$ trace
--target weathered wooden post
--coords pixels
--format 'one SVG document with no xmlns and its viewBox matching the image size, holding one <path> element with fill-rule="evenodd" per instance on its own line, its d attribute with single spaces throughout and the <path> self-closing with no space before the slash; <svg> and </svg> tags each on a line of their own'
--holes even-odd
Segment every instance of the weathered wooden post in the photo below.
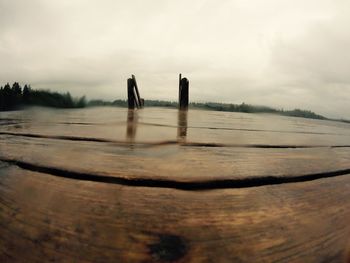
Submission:
<svg viewBox="0 0 350 263">
<path fill-rule="evenodd" d="M 133 74 L 132 77 L 133 78 L 128 78 L 127 83 L 128 102 L 128 108 L 131 109 L 139 108 L 143 108 L 144 104 L 144 99 L 140 98 L 140 96 L 136 80 L 136 78 Z"/>
<path fill-rule="evenodd" d="M 137 83 L 135 75 L 132 75 L 132 78 L 134 83 L 134 87 L 136 94 L 136 98 L 140 109 L 141 107 L 142 109 L 142 104 L 139 92 Z"/>
<path fill-rule="evenodd" d="M 189 98 L 189 82 L 187 78 L 182 78 L 182 76 L 180 73 L 179 78 L 179 109 L 182 110 L 188 110 Z"/>
<path fill-rule="evenodd" d="M 180 72 L 179 77 L 179 96 L 178 101 L 180 106 L 181 96 L 181 83 L 182 75 Z"/>
<path fill-rule="evenodd" d="M 134 88 L 133 85 L 133 79 L 129 78 L 128 78 L 127 82 L 127 86 L 128 102 L 128 108 L 130 109 L 134 109 L 136 105 L 135 104 Z"/>
</svg>

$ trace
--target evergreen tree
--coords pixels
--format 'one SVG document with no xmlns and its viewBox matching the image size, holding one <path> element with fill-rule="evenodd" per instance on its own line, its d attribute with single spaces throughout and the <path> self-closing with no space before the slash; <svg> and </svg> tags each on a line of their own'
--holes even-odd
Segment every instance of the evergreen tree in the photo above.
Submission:
<svg viewBox="0 0 350 263">
<path fill-rule="evenodd" d="M 29 103 L 30 99 L 29 100 L 30 96 L 31 89 L 29 85 L 25 84 L 24 89 L 23 87 L 23 91 L 22 100 L 24 104 L 25 104 Z"/>
<path fill-rule="evenodd" d="M 0 110 L 4 110 L 4 101 L 5 97 L 4 96 L 4 89 L 1 85 L 0 92 Z"/>
<path fill-rule="evenodd" d="M 5 86 L 0 88 L 0 110 L 12 110 L 17 108 L 22 105 L 36 105 L 52 107 L 61 108 L 80 108 L 86 106 L 86 101 L 85 96 L 78 99 L 73 98 L 69 92 L 63 94 L 56 92 L 52 92 L 44 90 L 32 90 L 30 86 L 26 84 L 23 89 L 18 82 L 12 84 L 12 88 L 8 82 Z"/>
<path fill-rule="evenodd" d="M 15 95 L 21 96 L 22 94 L 22 89 L 18 82 L 14 82 L 16 83 L 13 83 L 12 90 Z"/>
<path fill-rule="evenodd" d="M 12 96 L 13 102 L 12 100 L 13 106 L 12 105 L 13 109 L 15 107 L 20 104 L 21 104 L 22 100 L 22 89 L 19 83 L 18 82 L 14 82 L 16 83 L 13 83 L 12 88 L 12 94 L 13 98 Z"/>
</svg>

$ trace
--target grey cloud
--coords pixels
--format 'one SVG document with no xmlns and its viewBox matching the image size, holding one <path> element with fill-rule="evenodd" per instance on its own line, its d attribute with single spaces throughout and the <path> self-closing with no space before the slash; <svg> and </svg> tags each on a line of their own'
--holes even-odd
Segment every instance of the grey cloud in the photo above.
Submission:
<svg viewBox="0 0 350 263">
<path fill-rule="evenodd" d="M 276 78 L 276 84 L 287 87 L 285 95 L 288 91 L 299 90 L 303 91 L 303 96 L 297 96 L 297 99 L 305 105 L 309 105 L 324 114 L 334 116 L 344 116 L 349 118 L 350 107 L 348 102 L 350 98 L 350 56 L 346 49 L 350 43 L 350 34 L 346 27 L 350 24 L 350 19 L 339 11 L 338 15 L 329 21 L 322 23 L 318 23 L 309 27 L 304 34 L 296 39 L 285 41 L 278 41 L 273 48 L 271 60 L 271 70 L 281 79 Z M 292 97 L 292 101 L 296 100 Z"/>
<path fill-rule="evenodd" d="M 317 111 L 330 116 L 350 118 L 349 107 L 349 56 L 346 51 L 350 38 L 347 28 L 350 22 L 345 11 L 350 7 L 346 1 L 320 0 L 316 1 L 260 0 L 249 1 L 239 0 L 226 0 L 222 1 L 202 0 L 186 1 L 156 0 L 144 1 L 138 0 L 122 1 L 102 0 L 98 1 L 68 0 L 57 1 L 35 0 L 0 0 L 0 83 L 16 81 L 30 83 L 35 87 L 63 91 L 69 91 L 78 96 L 86 94 L 90 98 L 102 98 L 106 99 L 125 98 L 126 78 L 133 73 L 137 75 L 143 96 L 147 98 L 177 100 L 177 74 L 181 72 L 191 79 L 191 99 L 198 101 L 218 101 L 238 103 L 243 102 L 287 108 L 299 107 Z"/>
</svg>

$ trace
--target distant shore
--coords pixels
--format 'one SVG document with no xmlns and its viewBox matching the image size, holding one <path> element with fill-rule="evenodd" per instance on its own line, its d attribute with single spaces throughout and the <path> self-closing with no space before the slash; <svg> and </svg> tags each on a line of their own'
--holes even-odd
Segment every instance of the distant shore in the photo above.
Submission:
<svg viewBox="0 0 350 263">
<path fill-rule="evenodd" d="M 207 102 L 202 103 L 196 102 L 190 102 L 189 105 L 190 109 L 202 109 L 214 111 L 234 112 L 251 113 L 267 113 L 285 116 L 294 117 L 299 117 L 303 118 L 325 120 L 338 121 L 348 123 L 350 123 L 350 120 L 340 119 L 336 119 L 328 118 L 324 116 L 320 115 L 308 110 L 295 109 L 293 110 L 276 109 L 271 107 L 265 106 L 257 106 L 244 103 L 238 104 Z M 128 107 L 127 100 L 118 99 L 112 102 L 111 101 L 97 100 L 91 100 L 87 103 L 86 107 L 99 106 Z M 157 107 L 174 108 L 178 108 L 178 103 L 172 101 L 150 100 L 145 100 L 145 107 Z"/>
<path fill-rule="evenodd" d="M 30 85 L 26 85 L 22 88 L 16 81 L 11 87 L 8 83 L 3 87 L 0 87 L 0 111 L 6 111 L 19 109 L 25 106 L 43 106 L 57 108 L 79 108 L 103 106 L 128 107 L 127 100 L 118 99 L 113 101 L 95 100 L 86 101 L 85 96 L 78 98 L 73 98 L 69 92 L 65 93 L 52 92 L 48 90 L 40 90 L 32 89 Z M 236 104 L 209 102 L 200 103 L 198 102 L 191 102 L 188 107 L 195 109 L 202 109 L 216 111 L 234 112 L 253 113 L 268 113 L 286 116 L 299 117 L 312 119 L 327 120 L 342 121 L 340 122 L 350 123 L 350 120 L 338 119 L 331 119 L 308 110 L 297 109 L 291 110 L 277 109 L 266 106 L 257 106 L 244 103 Z M 178 102 L 156 100 L 145 100 L 145 107 L 155 107 L 178 108 Z"/>
</svg>

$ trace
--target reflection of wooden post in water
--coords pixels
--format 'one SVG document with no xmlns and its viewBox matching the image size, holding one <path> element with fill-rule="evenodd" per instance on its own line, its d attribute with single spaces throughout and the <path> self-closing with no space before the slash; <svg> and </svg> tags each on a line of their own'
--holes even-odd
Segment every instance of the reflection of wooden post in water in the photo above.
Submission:
<svg viewBox="0 0 350 263">
<path fill-rule="evenodd" d="M 127 139 L 130 141 L 134 141 L 136 135 L 137 125 L 137 117 L 138 119 L 137 112 L 134 110 L 128 110 L 127 119 Z"/>
<path fill-rule="evenodd" d="M 144 99 L 141 98 L 139 92 L 137 83 L 136 78 L 133 74 L 131 79 L 130 77 L 127 81 L 127 85 L 128 101 L 128 108 L 131 109 L 139 108 L 143 108 L 144 104 Z"/>
<path fill-rule="evenodd" d="M 182 78 L 182 76 L 180 73 L 179 78 L 179 109 L 182 110 L 188 110 L 189 98 L 189 82 L 187 78 Z"/>
<path fill-rule="evenodd" d="M 178 136 L 178 141 L 182 142 L 186 140 L 187 132 L 187 116 L 188 112 L 184 110 L 179 110 L 178 113 L 178 131 L 177 138 Z"/>
</svg>

